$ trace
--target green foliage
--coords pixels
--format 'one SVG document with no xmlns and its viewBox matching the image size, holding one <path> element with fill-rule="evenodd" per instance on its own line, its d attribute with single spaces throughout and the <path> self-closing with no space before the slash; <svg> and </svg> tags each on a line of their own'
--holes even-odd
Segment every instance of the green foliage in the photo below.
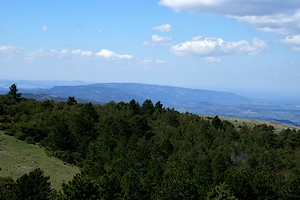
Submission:
<svg viewBox="0 0 300 200">
<path fill-rule="evenodd" d="M 168 200 L 175 199 L 173 200 L 178 199 L 178 200 L 185 199 L 199 199 L 196 182 L 195 181 L 191 176 L 189 172 L 185 169 L 178 169 L 176 168 L 166 172 L 162 178 L 162 182 L 161 185 L 156 188 L 156 192 L 155 193 L 156 199 L 170 199 Z"/>
<path fill-rule="evenodd" d="M 11 96 L 12 98 L 12 99 L 16 100 L 20 98 L 21 97 L 21 93 L 18 93 L 18 90 L 16 84 L 14 84 L 9 87 L 10 90 L 7 95 Z"/>
<path fill-rule="evenodd" d="M 15 181 L 10 177 L 0 177 L 0 200 L 16 199 L 15 192 L 14 192 L 16 185 Z"/>
<path fill-rule="evenodd" d="M 75 175 L 74 179 L 70 182 L 67 184 L 63 184 L 63 188 L 62 191 L 59 196 L 58 199 L 87 199 L 91 200 L 96 199 L 94 200 L 99 199 L 101 193 L 100 192 L 100 187 L 98 183 L 94 180 L 82 174 L 77 174 L 79 175 Z"/>
<path fill-rule="evenodd" d="M 68 105 L 72 105 L 77 104 L 77 101 L 74 96 L 70 96 L 69 98 L 68 96 L 67 103 Z"/>
<path fill-rule="evenodd" d="M 50 198 L 52 190 L 50 185 L 51 185 L 49 181 L 50 177 L 44 175 L 42 171 L 38 168 L 33 171 L 28 174 L 29 175 L 26 174 L 19 178 L 16 182 L 15 190 L 16 198 L 20 200 L 23 199 L 28 199 L 45 200 Z"/>
<path fill-rule="evenodd" d="M 226 183 L 222 183 L 218 185 L 217 185 L 208 193 L 207 198 L 209 200 L 237 200 L 237 199 L 228 188 L 228 185 Z"/>
<path fill-rule="evenodd" d="M 7 96 L 0 96 L 0 110 L 1 114 L 0 123 L 4 124 L 8 134 L 31 143 L 38 143 L 45 146 L 49 153 L 67 162 L 82 167 L 82 173 L 74 177 L 73 181 L 63 185 L 63 189 L 54 196 L 59 199 L 237 199 L 295 199 L 299 198 L 300 168 L 300 131 L 287 129 L 275 134 L 274 127 L 265 124 L 252 127 L 240 126 L 237 130 L 229 121 L 223 121 L 217 116 L 210 119 L 187 113 L 183 114 L 169 108 L 164 108 L 160 102 L 153 104 L 151 100 L 146 100 L 141 106 L 134 99 L 128 103 L 122 102 L 117 103 L 111 102 L 104 105 L 83 104 L 77 103 L 74 97 L 69 97 L 67 102 L 55 103 L 50 101 L 38 102 L 26 98 L 16 102 Z"/>
</svg>

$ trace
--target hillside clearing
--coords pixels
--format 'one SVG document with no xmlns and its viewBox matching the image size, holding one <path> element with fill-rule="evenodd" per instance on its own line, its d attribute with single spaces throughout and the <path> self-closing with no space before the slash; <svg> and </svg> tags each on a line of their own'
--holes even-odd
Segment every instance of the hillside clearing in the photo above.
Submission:
<svg viewBox="0 0 300 200">
<path fill-rule="evenodd" d="M 282 131 L 283 130 L 290 129 L 294 129 L 299 130 L 300 128 L 300 127 L 284 124 L 268 121 L 259 120 L 242 118 L 221 116 L 219 117 L 221 120 L 225 120 L 231 123 L 238 129 L 243 126 L 245 125 L 249 127 L 249 128 L 253 128 L 256 124 L 257 125 L 265 124 L 269 126 L 273 126 L 275 130 L 275 133 L 278 133 Z"/>
<path fill-rule="evenodd" d="M 60 189 L 63 182 L 67 182 L 72 179 L 74 175 L 80 172 L 78 168 L 64 164 L 64 162 L 56 158 L 47 156 L 47 155 L 44 149 L 36 145 L 28 144 L 26 142 L 18 140 L 11 136 L 6 135 L 0 131 L 0 177 L 10 176 L 14 179 L 16 179 L 23 175 L 23 174 L 28 173 L 36 168 L 40 168 L 44 171 L 45 175 L 50 176 L 50 181 L 53 189 Z"/>
</svg>

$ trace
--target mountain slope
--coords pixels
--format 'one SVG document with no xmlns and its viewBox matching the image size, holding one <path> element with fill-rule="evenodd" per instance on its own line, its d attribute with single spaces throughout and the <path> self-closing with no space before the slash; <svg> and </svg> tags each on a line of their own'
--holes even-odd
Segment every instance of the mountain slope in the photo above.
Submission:
<svg viewBox="0 0 300 200">
<path fill-rule="evenodd" d="M 196 89 L 191 89 L 176 87 L 140 84 L 128 83 L 117 84 L 119 83 L 112 83 L 110 84 L 97 84 L 77 86 L 57 86 L 50 89 L 44 91 L 45 93 L 53 95 L 62 96 L 75 96 L 79 98 L 87 98 L 93 100 L 104 102 L 115 101 L 125 101 L 127 102 L 133 99 L 142 102 L 150 98 L 153 102 L 160 101 L 168 106 L 181 105 L 187 104 L 192 105 L 201 103 L 218 104 L 228 104 L 230 105 L 247 103 L 250 101 L 243 97 L 230 93 Z"/>
<path fill-rule="evenodd" d="M 50 176 L 50 180 L 52 188 L 57 189 L 61 189 L 62 183 L 66 183 L 72 179 L 74 175 L 80 172 L 78 168 L 67 165 L 62 161 L 56 158 L 47 156 L 47 155 L 44 149 L 36 145 L 31 144 L 27 144 L 26 142 L 18 140 L 11 136 L 6 135 L 0 131 L 0 177 L 10 176 L 15 179 L 20 178 L 23 174 L 28 173 L 36 168 L 40 168 L 44 171 L 45 175 Z"/>
</svg>

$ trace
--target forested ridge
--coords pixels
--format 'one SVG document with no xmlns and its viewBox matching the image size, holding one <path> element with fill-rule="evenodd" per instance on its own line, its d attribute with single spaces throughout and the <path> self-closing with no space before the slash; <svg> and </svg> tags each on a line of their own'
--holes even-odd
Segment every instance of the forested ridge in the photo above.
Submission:
<svg viewBox="0 0 300 200">
<path fill-rule="evenodd" d="M 166 108 L 159 102 L 154 103 L 150 100 L 146 100 L 142 105 L 133 100 L 128 103 L 122 102 L 111 102 L 104 105 L 84 104 L 78 103 L 74 97 L 69 97 L 68 101 L 56 103 L 48 100 L 42 102 L 22 98 L 14 84 L 7 95 L 0 96 L 0 127 L 5 133 L 18 139 L 44 146 L 50 156 L 54 156 L 81 168 L 81 173 L 75 176 L 71 182 L 63 184 L 60 191 L 52 190 L 49 181 L 49 177 L 45 176 L 41 170 L 37 169 L 15 180 L 9 177 L 0 177 L 0 199 L 300 199 L 300 130 L 287 129 L 275 134 L 274 127 L 263 124 L 252 128 L 242 125 L 237 129 L 227 121 L 220 120 L 218 116 L 206 118 L 189 113 L 180 113 L 173 109 Z"/>
</svg>

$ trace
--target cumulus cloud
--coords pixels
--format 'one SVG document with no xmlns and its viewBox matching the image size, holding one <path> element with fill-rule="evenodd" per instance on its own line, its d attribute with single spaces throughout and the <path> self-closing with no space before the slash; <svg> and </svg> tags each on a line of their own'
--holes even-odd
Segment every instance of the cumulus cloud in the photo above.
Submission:
<svg viewBox="0 0 300 200">
<path fill-rule="evenodd" d="M 47 25 L 43 25 L 42 28 L 43 31 L 48 31 L 49 27 Z"/>
<path fill-rule="evenodd" d="M 294 12 L 299 9 L 300 5 L 300 1 L 292 0 L 278 1 L 280 0 L 269 0 L 265 1 L 259 0 L 160 0 L 158 4 L 168 7 L 177 11 L 199 12 L 206 13 L 213 13 L 229 15 L 236 15 L 240 16 L 253 15 L 268 15 L 285 12 Z"/>
<path fill-rule="evenodd" d="M 198 56 L 201 57 L 208 58 L 208 60 L 215 60 L 219 56 L 230 55 L 234 54 L 245 53 L 250 55 L 255 54 L 259 52 L 267 46 L 266 42 L 255 37 L 252 42 L 250 42 L 243 40 L 229 42 L 224 40 L 220 38 L 203 38 L 199 36 L 194 38 L 191 40 L 183 42 L 184 43 L 177 44 L 171 47 L 171 51 L 177 55 L 181 56 L 186 55 Z"/>
<path fill-rule="evenodd" d="M 293 36 L 288 36 L 281 40 L 281 42 L 282 42 L 291 46 L 292 48 L 292 50 L 299 51 L 300 51 L 300 35 L 291 35 Z"/>
<path fill-rule="evenodd" d="M 287 36 L 285 39 L 281 40 L 285 43 L 293 45 L 300 45 L 300 35 L 293 35 L 291 36 Z"/>
<path fill-rule="evenodd" d="M 99 52 L 95 53 L 95 55 L 109 60 L 110 59 L 125 59 L 129 60 L 133 58 L 133 56 L 128 54 L 118 54 L 110 50 L 106 49 L 101 49 Z"/>
<path fill-rule="evenodd" d="M 160 0 L 159 4 L 168 7 L 177 11 L 199 12 L 202 13 L 211 13 L 224 15 L 235 19 L 239 21 L 250 23 L 255 29 L 266 32 L 278 33 L 280 34 L 289 35 L 299 33 L 300 29 L 300 1 L 292 0 L 287 0 L 283 1 L 273 0 L 264 1 L 258 0 Z"/>
<path fill-rule="evenodd" d="M 222 15 L 233 18 L 233 19 L 251 24 L 254 28 L 260 31 L 281 34 L 290 37 L 300 32 L 300 1 L 294 0 L 287 0 L 283 1 L 275 0 L 264 0 L 266 1 L 258 0 L 160 0 L 159 3 L 160 5 L 168 7 L 176 11 L 198 12 L 201 13 L 210 13 Z M 291 45 L 289 42 L 285 42 L 286 44 Z"/>
<path fill-rule="evenodd" d="M 164 24 L 157 26 L 153 27 L 153 31 L 154 30 L 162 32 L 167 32 L 171 31 L 171 27 L 172 28 L 170 24 Z"/>
</svg>

